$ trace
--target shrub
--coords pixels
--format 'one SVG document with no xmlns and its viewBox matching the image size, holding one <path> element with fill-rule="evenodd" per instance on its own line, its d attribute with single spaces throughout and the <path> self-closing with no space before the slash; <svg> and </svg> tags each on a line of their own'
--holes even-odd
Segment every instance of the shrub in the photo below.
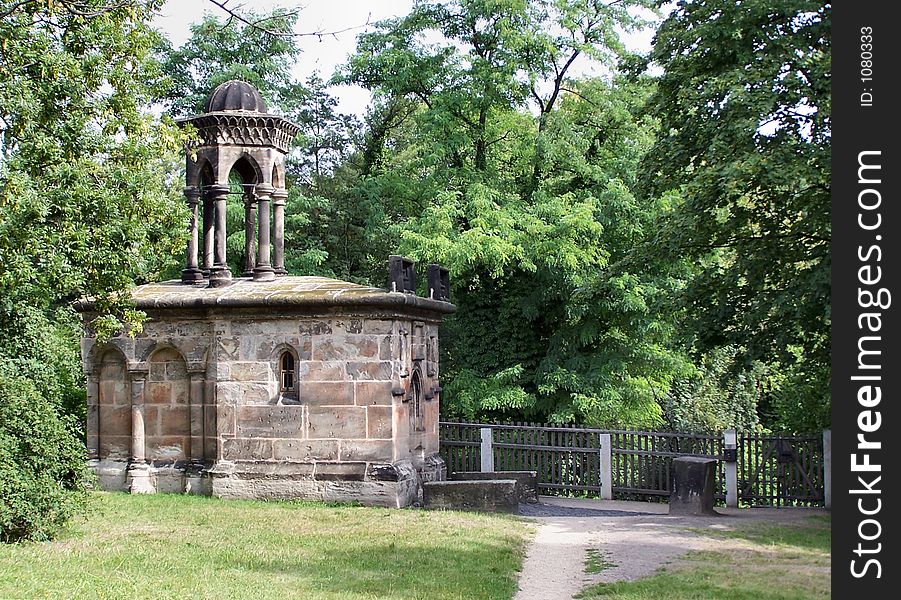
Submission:
<svg viewBox="0 0 901 600">
<path fill-rule="evenodd" d="M 48 400 L 44 398 L 32 382 L 18 375 L 11 375 L 7 369 L 0 369 L 0 541 L 11 542 L 25 539 L 42 540 L 49 539 L 68 519 L 84 510 L 87 499 L 86 482 L 85 447 L 77 438 L 75 418 L 60 416 Z"/>
</svg>

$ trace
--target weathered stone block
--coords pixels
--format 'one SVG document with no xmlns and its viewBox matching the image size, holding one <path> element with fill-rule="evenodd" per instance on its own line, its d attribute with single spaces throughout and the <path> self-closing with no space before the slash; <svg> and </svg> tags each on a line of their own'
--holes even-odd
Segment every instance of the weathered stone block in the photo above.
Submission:
<svg viewBox="0 0 901 600">
<path fill-rule="evenodd" d="M 131 407 L 102 404 L 98 406 L 99 414 L 99 432 L 101 436 L 110 435 L 130 435 L 131 431 Z"/>
<path fill-rule="evenodd" d="M 207 420 L 205 427 L 206 431 L 215 431 L 219 435 L 231 436 L 235 435 L 236 419 L 236 415 L 237 411 L 236 407 L 227 405 L 206 405 L 205 415 Z"/>
<path fill-rule="evenodd" d="M 312 360 L 323 361 L 341 360 L 356 357 L 356 348 L 343 343 L 343 339 L 337 339 L 331 336 L 315 336 L 313 339 Z"/>
<path fill-rule="evenodd" d="M 717 515 L 713 508 L 716 465 L 718 461 L 714 459 L 692 456 L 684 456 L 673 459 L 672 465 L 673 469 L 671 491 L 669 502 L 669 514 L 686 515 Z"/>
<path fill-rule="evenodd" d="M 220 361 L 233 361 L 239 358 L 238 354 L 240 346 L 236 338 L 220 338 L 217 340 L 216 353 L 216 358 Z"/>
<path fill-rule="evenodd" d="M 501 480 L 477 481 L 444 481 L 428 482 L 423 484 L 423 498 L 425 508 L 434 509 L 459 510 L 469 510 L 493 512 L 515 512 L 518 507 L 518 499 L 516 489 L 516 481 L 511 478 Z"/>
<path fill-rule="evenodd" d="M 272 395 L 269 383 L 249 382 L 222 382 L 217 384 L 217 400 L 220 405 L 238 406 L 250 404 L 261 405 L 269 404 L 272 399 Z"/>
<path fill-rule="evenodd" d="M 391 362 L 387 361 L 374 361 L 360 362 L 352 361 L 347 363 L 346 367 L 348 378 L 355 380 L 364 380 L 387 381 L 392 380 L 393 371 Z"/>
<path fill-rule="evenodd" d="M 272 441 L 268 439 L 230 438 L 222 440 L 222 448 L 223 458 L 227 460 L 267 460 L 273 458 L 273 450 Z"/>
<path fill-rule="evenodd" d="M 392 439 L 393 407 L 389 406 L 379 406 L 371 405 L 367 407 L 367 437 L 373 439 Z"/>
<path fill-rule="evenodd" d="M 175 405 L 177 406 L 158 407 L 156 431 L 161 435 L 187 436 L 191 434 L 190 427 L 190 407 L 183 405 Z"/>
<path fill-rule="evenodd" d="M 331 480 L 360 481 L 364 479 L 366 471 L 366 462 L 317 462 L 314 469 L 314 479 L 327 481 Z"/>
<path fill-rule="evenodd" d="M 394 445 L 391 440 L 340 440 L 339 445 L 339 460 L 344 461 L 387 462 L 393 460 L 393 449 Z"/>
<path fill-rule="evenodd" d="M 353 384 L 348 382 L 318 382 L 302 381 L 299 385 L 299 396 L 301 401 L 311 407 L 326 405 L 354 405 L 354 391 Z"/>
<path fill-rule="evenodd" d="M 273 459 L 278 460 L 284 460 L 305 462 L 315 460 L 338 460 L 338 441 L 334 440 L 273 440 Z"/>
<path fill-rule="evenodd" d="M 337 438 L 347 439 L 356 438 L 366 438 L 366 408 L 352 406 L 332 408 L 309 406 L 309 435 L 310 439 Z"/>
<path fill-rule="evenodd" d="M 188 445 L 186 438 L 179 436 L 147 436 L 145 439 L 145 455 L 148 460 L 169 461 L 182 460 L 188 457 L 185 451 Z"/>
<path fill-rule="evenodd" d="M 392 334 L 394 322 L 391 320 L 367 319 L 363 321 L 362 328 L 362 332 L 365 334 Z"/>
<path fill-rule="evenodd" d="M 450 479 L 457 481 L 475 481 L 505 479 L 512 479 L 516 481 L 516 486 L 518 501 L 525 503 L 538 503 L 538 488 L 537 473 L 534 471 L 501 471 L 499 472 L 455 472 L 451 474 Z"/>
<path fill-rule="evenodd" d="M 152 363 L 148 371 L 147 382 L 162 382 L 166 380 L 166 363 Z"/>
<path fill-rule="evenodd" d="M 148 382 L 145 387 L 144 392 L 144 402 L 147 404 L 170 404 L 172 401 L 172 384 L 167 382 Z"/>
<path fill-rule="evenodd" d="M 301 363 L 299 372 L 301 381 L 344 381 L 347 377 L 344 363 L 340 361 L 306 361 Z"/>
<path fill-rule="evenodd" d="M 99 439 L 99 450 L 98 454 L 101 459 L 128 459 L 130 456 L 131 436 L 111 435 L 106 435 L 101 435 Z"/>
<path fill-rule="evenodd" d="M 233 381 L 251 382 L 268 381 L 273 377 L 268 363 L 264 362 L 246 361 L 232 362 L 230 366 L 230 374 Z"/>
<path fill-rule="evenodd" d="M 237 419 L 237 437 L 261 437 L 270 438 L 301 437 L 303 433 L 303 406 L 243 406 L 238 408 Z"/>
<path fill-rule="evenodd" d="M 353 384 L 355 399 L 354 403 L 359 406 L 378 405 L 391 405 L 393 401 L 392 391 L 393 385 L 391 381 L 358 381 Z"/>
<path fill-rule="evenodd" d="M 304 320 L 299 322 L 299 333 L 307 335 L 326 335 L 332 333 L 332 327 L 330 322 L 326 320 Z"/>
<path fill-rule="evenodd" d="M 342 328 L 347 333 L 354 334 L 361 333 L 363 329 L 362 320 L 360 319 L 351 319 L 344 321 L 337 321 L 335 326 Z"/>
<path fill-rule="evenodd" d="M 180 359 L 179 360 L 171 361 L 165 363 L 165 376 L 167 380 L 183 380 L 187 378 L 187 371 L 185 362 Z"/>
</svg>

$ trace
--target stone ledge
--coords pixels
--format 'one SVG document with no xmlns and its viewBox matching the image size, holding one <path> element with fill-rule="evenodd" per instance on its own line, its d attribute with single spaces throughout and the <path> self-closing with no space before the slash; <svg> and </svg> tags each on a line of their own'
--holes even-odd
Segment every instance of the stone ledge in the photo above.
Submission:
<svg viewBox="0 0 901 600">
<path fill-rule="evenodd" d="M 515 512 L 519 506 L 515 479 L 496 479 L 479 481 L 441 481 L 427 482 L 422 485 L 424 506 L 428 509 L 463 510 L 468 510 L 492 512 Z"/>
<path fill-rule="evenodd" d="M 491 480 L 512 479 L 516 480 L 517 497 L 520 503 L 538 503 L 538 492 L 537 471 L 515 471 L 485 472 L 469 471 L 467 472 L 455 472 L 451 474 L 450 479 L 456 481 L 478 481 Z"/>
<path fill-rule="evenodd" d="M 243 278 L 235 278 L 229 285 L 215 288 L 196 285 L 185 285 L 179 280 L 145 284 L 134 289 L 131 295 L 137 309 L 201 309 L 217 307 L 238 308 L 276 307 L 309 310 L 320 308 L 340 308 L 414 310 L 433 315 L 451 314 L 457 310 L 452 303 L 401 293 L 392 293 L 385 290 L 322 277 L 285 276 L 264 282 Z M 94 302 L 90 299 L 84 299 L 75 303 L 76 310 L 84 312 L 93 310 Z"/>
</svg>

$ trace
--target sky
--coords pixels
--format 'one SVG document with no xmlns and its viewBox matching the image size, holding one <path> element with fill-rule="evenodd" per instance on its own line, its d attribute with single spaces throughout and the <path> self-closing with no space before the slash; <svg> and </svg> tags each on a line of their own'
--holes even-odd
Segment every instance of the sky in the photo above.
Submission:
<svg viewBox="0 0 901 600">
<path fill-rule="evenodd" d="M 357 35 L 372 28 L 365 24 L 407 14 L 412 6 L 414 0 L 307 0 L 303 2 L 290 2 L 274 0 L 228 0 L 227 7 L 266 13 L 276 6 L 301 7 L 296 32 L 329 32 L 347 30 L 332 36 L 303 36 L 298 39 L 303 52 L 293 74 L 302 80 L 317 71 L 327 80 L 335 70 L 353 52 Z M 174 46 L 181 46 L 188 38 L 190 25 L 201 20 L 204 14 L 208 12 L 224 18 L 226 14 L 209 0 L 168 0 L 153 24 L 165 32 Z M 337 86 L 331 90 L 338 101 L 338 111 L 363 116 L 371 100 L 369 92 L 357 86 Z M 647 31 L 623 37 L 630 49 L 645 52 L 650 49 L 653 31 Z M 591 70 L 574 64 L 573 74 L 586 74 Z"/>
</svg>

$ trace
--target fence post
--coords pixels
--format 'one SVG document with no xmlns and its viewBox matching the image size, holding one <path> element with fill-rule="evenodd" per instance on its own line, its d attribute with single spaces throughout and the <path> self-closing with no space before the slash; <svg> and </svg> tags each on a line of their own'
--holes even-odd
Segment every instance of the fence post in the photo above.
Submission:
<svg viewBox="0 0 901 600">
<path fill-rule="evenodd" d="M 483 427 L 479 430 L 481 431 L 480 462 L 481 472 L 494 472 L 494 462 L 492 442 L 492 428 L 488 427 Z"/>
<path fill-rule="evenodd" d="M 737 464 L 737 461 L 726 461 L 724 465 L 725 469 L 726 501 L 727 507 L 738 508 Z M 734 429 L 724 431 L 724 449 L 737 449 L 737 435 Z"/>
<path fill-rule="evenodd" d="M 832 460 L 831 451 L 831 429 L 827 429 L 823 431 L 823 460 L 824 476 L 823 480 L 824 486 L 824 504 L 827 509 L 831 509 L 832 500 L 831 479 L 831 464 Z"/>
<path fill-rule="evenodd" d="M 601 433 L 599 443 L 600 465 L 600 499 L 608 500 L 612 500 L 612 459 L 611 434 L 607 433 Z"/>
</svg>

